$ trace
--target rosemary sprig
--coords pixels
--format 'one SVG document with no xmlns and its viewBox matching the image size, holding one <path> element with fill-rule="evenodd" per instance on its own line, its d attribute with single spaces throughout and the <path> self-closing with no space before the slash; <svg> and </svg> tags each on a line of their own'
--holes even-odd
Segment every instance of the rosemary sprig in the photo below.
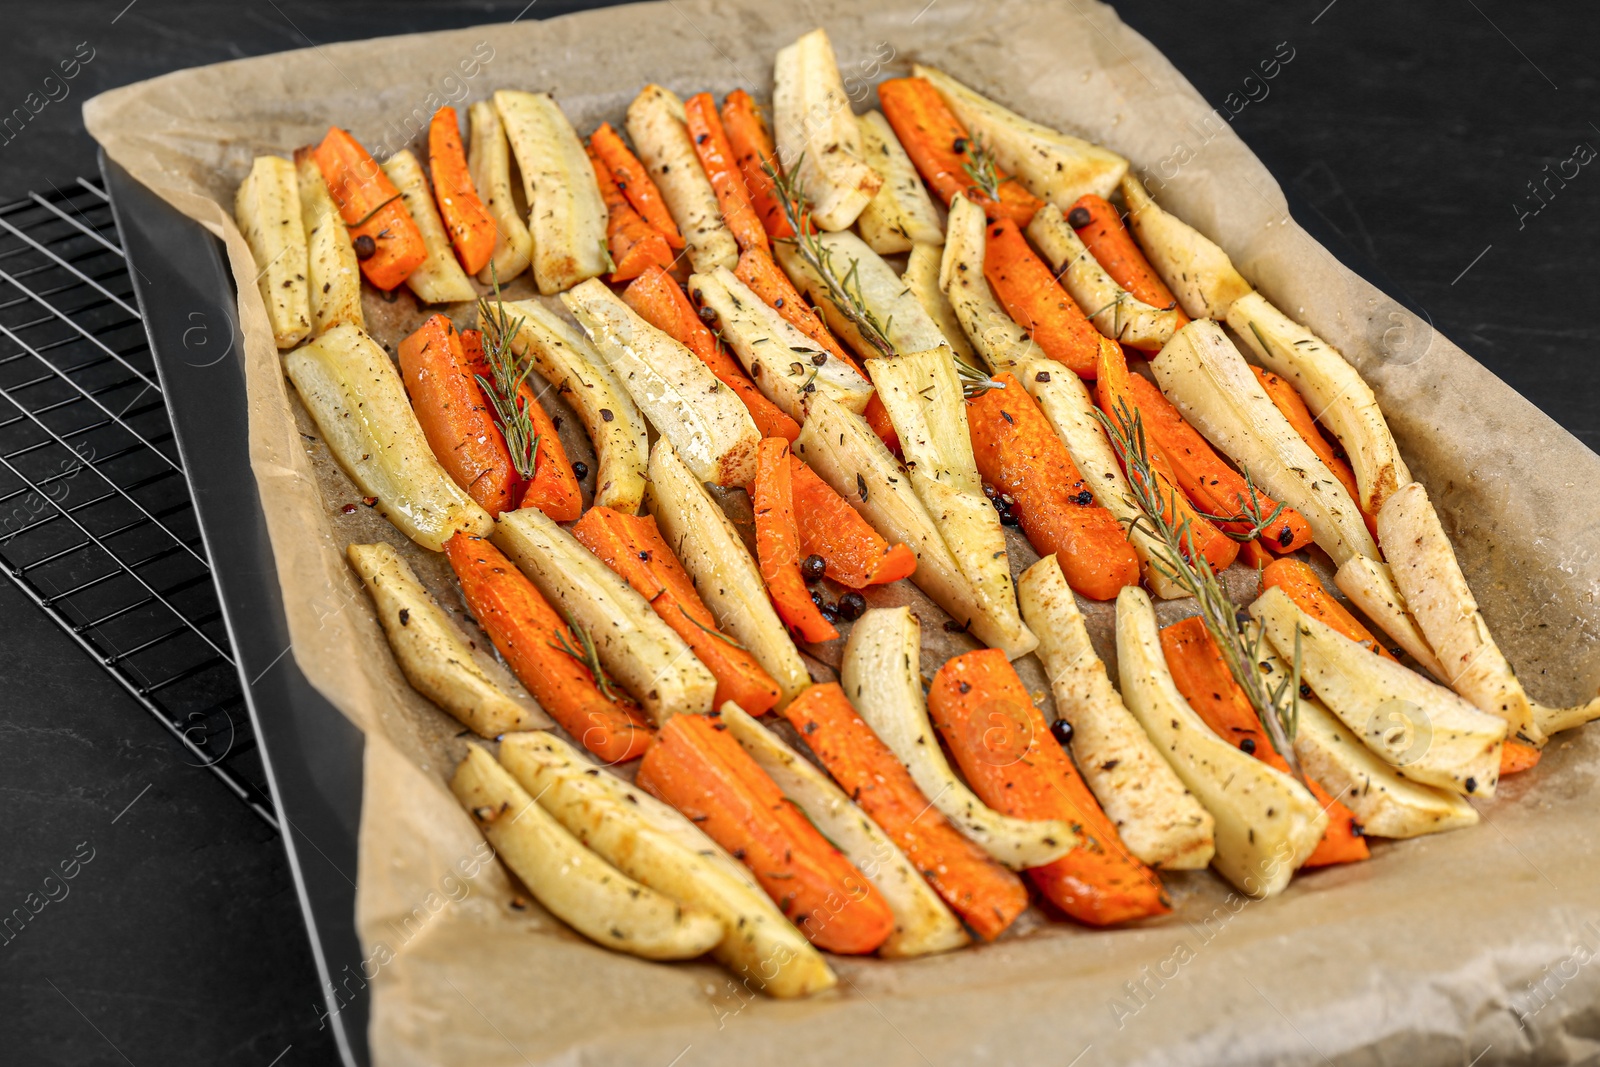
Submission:
<svg viewBox="0 0 1600 1067">
<path fill-rule="evenodd" d="M 1000 197 L 1000 186 L 1006 182 L 1014 180 L 1011 176 L 1000 177 L 996 160 L 991 149 L 985 145 L 980 137 L 973 135 L 968 142 L 967 159 L 962 163 L 963 169 L 973 183 L 970 188 L 991 201 L 998 201 Z"/>
<path fill-rule="evenodd" d="M 585 666 L 591 674 L 599 691 L 605 699 L 614 703 L 624 699 L 617 691 L 616 684 L 605 671 L 592 638 L 571 616 L 566 615 L 567 625 L 578 642 L 578 647 L 574 647 L 560 631 L 555 632 L 557 640 L 549 645 L 565 653 Z"/>
<path fill-rule="evenodd" d="M 801 258 L 822 281 L 827 299 L 856 329 L 862 338 L 883 357 L 892 358 L 900 354 L 890 339 L 891 320 L 882 324 L 868 305 L 861 290 L 858 259 L 851 259 L 848 268 L 841 272 L 834 265 L 832 250 L 822 242 L 808 215 L 805 197 L 792 175 L 779 172 L 771 162 L 763 162 L 763 169 L 772 181 L 787 221 L 796 236 L 784 239 L 792 242 Z M 952 357 L 966 397 L 971 398 L 1003 385 L 952 352 Z M 805 158 L 802 152 L 793 169 L 796 174 Z"/>
<path fill-rule="evenodd" d="M 1126 468 L 1135 505 L 1140 513 L 1130 524 L 1130 532 L 1142 524 L 1163 550 L 1150 561 L 1165 576 L 1197 600 L 1202 621 L 1222 655 L 1231 674 L 1252 705 L 1270 741 L 1297 778 L 1304 779 L 1292 743 L 1297 730 L 1301 666 L 1300 642 L 1298 630 L 1291 675 L 1270 688 L 1263 675 L 1265 646 L 1262 631 L 1230 600 L 1206 558 L 1196 550 L 1193 530 L 1187 518 L 1175 526 L 1166 516 L 1178 514 L 1176 489 L 1165 499 L 1155 476 L 1140 415 L 1121 401 L 1111 418 L 1097 408 L 1094 413 Z"/>
<path fill-rule="evenodd" d="M 482 332 L 482 348 L 492 376 L 475 375 L 476 380 L 494 409 L 516 470 L 524 480 L 534 476 L 540 440 L 520 391 L 533 371 L 531 361 L 520 363 L 511 348 L 512 340 L 521 327 L 522 319 L 512 321 L 507 317 L 496 275 L 493 286 L 493 304 L 486 298 L 479 299 L 479 317 L 486 328 Z"/>
<path fill-rule="evenodd" d="M 1207 520 L 1218 523 L 1220 531 L 1233 540 L 1243 543 L 1255 540 L 1266 532 L 1275 523 L 1287 506 L 1279 501 L 1270 514 L 1263 516 L 1261 499 L 1249 471 L 1245 469 L 1244 474 L 1248 496 L 1248 500 L 1242 503 L 1241 513 L 1234 515 L 1214 515 L 1197 509 L 1197 513 Z M 1234 532 L 1228 529 L 1228 525 L 1237 525 L 1246 521 L 1250 523 L 1249 529 L 1241 532 Z"/>
</svg>

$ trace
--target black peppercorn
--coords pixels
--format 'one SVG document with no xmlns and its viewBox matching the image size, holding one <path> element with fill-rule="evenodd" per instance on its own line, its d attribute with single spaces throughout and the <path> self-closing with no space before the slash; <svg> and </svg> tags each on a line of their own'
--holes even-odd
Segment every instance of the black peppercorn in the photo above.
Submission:
<svg viewBox="0 0 1600 1067">
<path fill-rule="evenodd" d="M 356 237 L 353 242 L 354 251 L 358 260 L 366 260 L 375 255 L 377 250 L 375 241 L 371 236 L 363 234 Z"/>
<path fill-rule="evenodd" d="M 1074 229 L 1078 229 L 1088 226 L 1092 220 L 1090 213 L 1086 208 L 1078 207 L 1073 209 L 1069 212 L 1067 221 Z"/>
<path fill-rule="evenodd" d="M 800 564 L 802 576 L 808 583 L 813 583 L 822 579 L 826 568 L 826 561 L 822 556 L 815 554 L 810 554 Z"/>
<path fill-rule="evenodd" d="M 1064 719 L 1057 719 L 1051 726 L 1051 733 L 1063 747 L 1068 746 L 1073 739 L 1074 731 L 1071 723 Z"/>
<path fill-rule="evenodd" d="M 1019 522 L 1016 512 L 1012 508 L 1008 507 L 999 512 L 999 517 L 1000 521 L 1003 526 L 1017 526 Z"/>
<path fill-rule="evenodd" d="M 718 313 L 714 308 L 707 306 L 703 306 L 698 309 L 698 314 L 702 321 L 709 325 L 715 326 L 718 320 Z"/>
<path fill-rule="evenodd" d="M 583 461 L 577 461 L 572 464 L 573 474 L 577 479 L 582 480 L 588 476 L 588 467 Z"/>
<path fill-rule="evenodd" d="M 854 621 L 860 617 L 866 609 L 866 603 L 864 597 L 858 592 L 851 591 L 841 597 L 837 606 L 837 610 L 840 616 L 847 621 Z"/>
<path fill-rule="evenodd" d="M 965 152 L 967 149 L 967 139 L 964 137 L 957 137 L 954 143 L 949 146 L 958 152 Z"/>
<path fill-rule="evenodd" d="M 1256 741 L 1252 738 L 1246 737 L 1240 743 L 1240 748 L 1246 755 L 1253 755 L 1256 750 Z"/>
</svg>

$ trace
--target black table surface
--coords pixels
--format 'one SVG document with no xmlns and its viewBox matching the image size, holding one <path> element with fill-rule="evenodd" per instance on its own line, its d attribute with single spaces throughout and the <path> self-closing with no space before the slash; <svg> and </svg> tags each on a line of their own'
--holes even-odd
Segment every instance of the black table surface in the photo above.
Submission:
<svg viewBox="0 0 1600 1067">
<path fill-rule="evenodd" d="M 1600 442 L 1600 326 L 1589 321 L 1600 280 L 1600 172 L 1544 183 L 1565 159 L 1595 157 L 1600 135 L 1593 57 L 1600 49 L 1600 10 L 1591 5 L 1462 0 L 1401 4 L 1372 0 L 1158 4 L 1129 0 L 1120 15 L 1157 44 L 1215 106 L 1239 111 L 1232 124 L 1296 199 L 1299 219 L 1357 269 L 1412 307 L 1593 449 Z M 207 774 L 185 766 L 179 748 L 6 582 L 0 586 L 0 912 L 19 905 L 61 861 L 88 856 L 66 898 L 50 903 L 0 954 L 0 1062 L 22 1064 L 315 1064 L 335 1062 L 281 842 Z M 0 201 L 97 172 L 78 107 L 93 93 L 178 68 L 340 40 L 558 14 L 593 5 L 567 0 L 396 0 L 314 4 L 299 0 L 229 3 L 218 0 L 61 0 L 18 6 L 0 43 L 0 114 L 54 95 L 19 133 L 0 136 Z M 67 95 L 44 80 L 73 58 L 80 63 Z M 1293 58 L 1269 81 L 1245 80 L 1292 49 Z"/>
</svg>

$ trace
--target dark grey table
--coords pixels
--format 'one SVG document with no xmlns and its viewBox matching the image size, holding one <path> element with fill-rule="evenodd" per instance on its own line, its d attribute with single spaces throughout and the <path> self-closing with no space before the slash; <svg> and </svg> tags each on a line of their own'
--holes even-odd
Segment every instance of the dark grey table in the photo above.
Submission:
<svg viewBox="0 0 1600 1067">
<path fill-rule="evenodd" d="M 1215 105 L 1237 113 L 1232 123 L 1293 196 L 1298 218 L 1354 267 L 1403 299 L 1590 446 L 1600 448 L 1600 327 L 1590 321 L 1600 280 L 1600 172 L 1586 163 L 1568 180 L 1545 180 L 1583 145 L 1600 146 L 1594 55 L 1600 52 L 1600 10 L 1590 5 L 1467 0 L 1398 4 L 1367 0 L 1298 0 L 1274 5 L 1215 0 L 1202 4 L 1124 3 L 1121 15 L 1153 40 Z M 48 904 L 15 940 L 0 946 L 0 1064 L 289 1064 L 334 1062 L 280 840 L 208 775 L 183 765 L 181 752 L 6 582 L 0 586 L 0 913 L 19 905 L 61 861 L 89 855 L 65 898 Z M 0 200 L 95 173 L 94 147 L 83 131 L 78 106 L 94 92 L 182 67 L 344 39 L 550 15 L 591 5 L 564 0 L 348 2 L 172 0 L 55 1 L 11 9 L 0 43 L 0 120 L 25 107 L 27 120 L 0 129 Z M 70 83 L 45 83 L 64 60 L 78 65 Z M 1262 80 L 1260 64 L 1278 58 L 1275 77 Z"/>
</svg>

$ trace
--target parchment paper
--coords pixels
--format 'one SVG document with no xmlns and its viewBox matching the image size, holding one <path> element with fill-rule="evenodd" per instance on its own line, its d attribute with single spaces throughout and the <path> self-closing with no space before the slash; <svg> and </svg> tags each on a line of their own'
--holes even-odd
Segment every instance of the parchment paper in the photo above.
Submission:
<svg viewBox="0 0 1600 1067">
<path fill-rule="evenodd" d="M 1536 699 L 1561 705 L 1589 697 L 1600 684 L 1600 460 L 1422 321 L 1344 268 L 1292 222 L 1276 182 L 1172 66 L 1107 7 L 1082 0 L 761 3 L 757 0 L 673 0 L 535 22 L 329 46 L 176 73 L 105 94 L 85 105 L 87 127 L 120 165 L 225 240 L 241 297 L 252 453 L 300 667 L 368 737 L 356 924 L 368 957 L 363 976 L 335 975 L 335 984 L 372 984 L 371 1046 L 377 1065 L 840 1063 L 1423 1063 L 1576 1062 L 1600 1056 L 1600 866 L 1591 795 L 1600 765 L 1600 731 L 1561 736 L 1535 770 L 1506 781 L 1476 829 L 1374 847 L 1371 862 L 1303 874 L 1276 900 L 1246 904 L 1207 872 L 1166 878 L 1178 908 L 1169 918 L 1110 933 L 1029 917 L 997 944 L 918 961 L 835 960 L 840 988 L 805 1002 L 774 1002 L 746 992 L 713 964 L 649 964 L 588 945 L 515 892 L 444 785 L 463 744 L 458 727 L 406 687 L 340 551 L 352 538 L 404 540 L 366 508 L 342 512 L 355 498 L 286 388 L 246 248 L 227 210 L 254 153 L 287 153 L 339 123 L 368 145 L 394 150 L 413 140 L 439 103 L 476 100 L 501 87 L 552 90 L 580 130 L 620 118 L 633 93 L 653 79 L 683 94 L 745 87 L 767 96 L 774 50 L 818 24 L 830 30 L 846 77 L 874 81 L 930 61 L 1030 117 L 1092 138 L 1129 156 L 1161 202 L 1217 240 L 1272 301 L 1342 350 L 1376 388 L 1407 460 L 1432 493 L 1490 624 Z M 389 305 L 368 294 L 376 335 L 391 348 L 419 315 L 408 294 Z M 925 672 L 958 646 L 932 623 Z M 1109 610 L 1091 609 L 1095 641 L 1110 663 Z M 1031 656 L 1021 664 L 1031 689 L 1045 689 Z M 578 459 L 588 449 L 580 434 L 564 434 Z M 1014 539 L 1018 569 L 1034 557 Z M 424 578 L 443 590 L 436 561 Z M 925 622 L 943 617 L 919 600 Z"/>
</svg>

